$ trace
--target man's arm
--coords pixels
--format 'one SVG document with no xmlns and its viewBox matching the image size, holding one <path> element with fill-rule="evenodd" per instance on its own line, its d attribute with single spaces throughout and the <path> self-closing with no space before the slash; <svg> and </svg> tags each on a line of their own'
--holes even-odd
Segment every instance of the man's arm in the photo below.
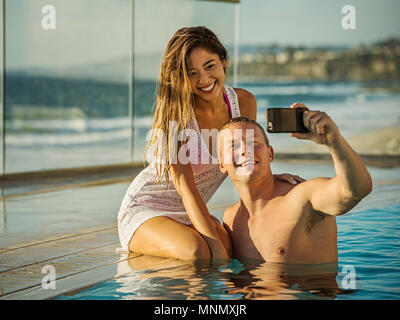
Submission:
<svg viewBox="0 0 400 320">
<path fill-rule="evenodd" d="M 361 159 L 341 135 L 338 128 L 326 113 L 317 111 L 306 111 L 303 118 L 304 124 L 310 132 L 305 134 L 301 133 L 290 134 L 299 139 L 309 139 L 319 144 L 324 144 L 329 148 L 334 164 L 336 176 L 330 179 L 326 178 L 313 179 L 308 185 L 309 193 L 309 199 L 314 210 L 320 211 L 332 215 L 338 215 L 343 214 L 349 211 L 367 195 L 372 191 L 372 180 L 370 175 Z M 297 103 L 291 106 L 292 108 L 301 107 L 306 107 L 302 104 Z"/>
</svg>

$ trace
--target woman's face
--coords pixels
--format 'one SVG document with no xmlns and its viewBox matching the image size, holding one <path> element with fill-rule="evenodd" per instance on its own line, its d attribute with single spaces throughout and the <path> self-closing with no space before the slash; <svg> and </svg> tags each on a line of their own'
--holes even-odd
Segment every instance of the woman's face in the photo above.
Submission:
<svg viewBox="0 0 400 320">
<path fill-rule="evenodd" d="M 225 74 L 224 69 L 226 66 L 226 61 L 221 61 L 217 53 L 212 53 L 201 47 L 197 47 L 193 49 L 189 58 L 189 68 L 188 72 L 191 85 L 194 94 L 206 100 L 213 100 L 218 97 L 221 92 L 225 79 Z"/>
</svg>

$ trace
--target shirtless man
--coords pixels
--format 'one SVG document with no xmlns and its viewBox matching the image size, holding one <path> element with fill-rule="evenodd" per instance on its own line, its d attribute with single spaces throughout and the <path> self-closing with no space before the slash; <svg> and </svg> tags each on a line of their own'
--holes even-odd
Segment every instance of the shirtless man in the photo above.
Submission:
<svg viewBox="0 0 400 320">
<path fill-rule="evenodd" d="M 303 116 L 304 124 L 310 133 L 292 133 L 291 136 L 301 139 L 308 139 L 328 147 L 333 160 L 336 176 L 332 178 L 316 178 L 294 185 L 274 179 L 270 166 L 274 157 L 273 150 L 262 127 L 254 121 L 243 117 L 232 119 L 221 128 L 219 138 L 220 171 L 228 173 L 240 195 L 240 201 L 225 210 L 223 222 L 231 237 L 235 258 L 253 258 L 273 262 L 305 264 L 314 264 L 338 262 L 336 217 L 349 211 L 372 191 L 372 180 L 363 162 L 341 135 L 338 128 L 328 115 L 323 112 L 306 110 Z M 291 108 L 306 107 L 304 104 L 294 103 Z"/>
</svg>

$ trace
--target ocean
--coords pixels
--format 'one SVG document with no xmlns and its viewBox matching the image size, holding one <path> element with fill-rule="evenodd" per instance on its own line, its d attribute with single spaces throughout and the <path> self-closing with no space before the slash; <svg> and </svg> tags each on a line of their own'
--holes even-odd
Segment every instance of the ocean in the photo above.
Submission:
<svg viewBox="0 0 400 320">
<path fill-rule="evenodd" d="M 133 155 L 132 159 L 129 150 L 130 122 L 128 117 L 106 118 L 95 118 L 81 117 L 63 120 L 55 119 L 15 119 L 7 120 L 5 141 L 6 163 L 6 173 L 29 171 L 124 163 L 132 161 L 143 161 L 143 157 L 147 134 L 152 124 L 152 115 L 134 117 Z M 255 94 L 258 106 L 257 120 L 265 127 L 265 110 L 270 107 L 288 107 L 295 102 L 305 103 L 310 109 L 324 111 L 335 121 L 345 138 L 400 124 L 400 93 L 366 90 L 362 83 L 350 82 L 333 82 L 329 83 L 315 82 L 252 82 L 237 85 Z M 291 148 L 311 143 L 292 138 L 287 134 L 269 134 L 270 144 L 274 146 L 275 152 L 290 152 Z M 149 105 L 149 111 L 153 106 Z"/>
</svg>

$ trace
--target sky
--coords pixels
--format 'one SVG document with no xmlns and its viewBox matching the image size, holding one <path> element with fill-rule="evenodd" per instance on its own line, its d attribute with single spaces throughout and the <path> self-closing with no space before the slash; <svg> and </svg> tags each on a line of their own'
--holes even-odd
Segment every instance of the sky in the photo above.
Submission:
<svg viewBox="0 0 400 320">
<path fill-rule="evenodd" d="M 327 44 L 355 46 L 364 43 L 369 43 L 395 35 L 400 36 L 400 0 L 395 0 L 241 0 L 240 7 L 240 44 L 262 44 L 268 42 L 273 42 L 289 44 L 308 44 L 312 45 Z M 356 30 L 344 30 L 340 24 L 344 15 L 341 11 L 342 7 L 349 4 L 355 8 L 356 24 Z"/>
<path fill-rule="evenodd" d="M 400 0 L 243 0 L 238 4 L 208 1 L 168 0 L 135 0 L 134 22 L 135 28 L 135 55 L 160 55 L 173 33 L 181 27 L 192 25 L 205 25 L 214 31 L 225 45 L 231 45 L 235 38 L 235 17 L 239 16 L 238 25 L 239 45 L 278 43 L 284 45 L 343 45 L 356 46 L 362 43 L 370 43 L 400 34 Z M 131 0 L 6 0 L 6 67 L 11 68 L 22 68 L 36 66 L 47 67 L 79 65 L 116 59 L 130 54 L 132 34 L 131 29 L 132 13 Z M 347 4 L 353 4 L 356 15 L 356 30 L 344 30 L 341 25 L 342 17 L 341 8 Z M 56 30 L 44 30 L 41 24 L 43 16 L 40 8 L 49 4 L 56 8 Z"/>
</svg>

